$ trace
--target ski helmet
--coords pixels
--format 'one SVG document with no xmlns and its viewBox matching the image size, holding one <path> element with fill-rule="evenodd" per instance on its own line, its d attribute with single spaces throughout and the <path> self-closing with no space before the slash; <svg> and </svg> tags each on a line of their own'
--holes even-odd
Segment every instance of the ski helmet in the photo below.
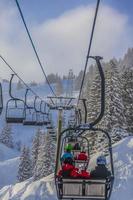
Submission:
<svg viewBox="0 0 133 200">
<path fill-rule="evenodd" d="M 97 165 L 106 165 L 106 157 L 104 156 L 99 156 L 97 159 Z"/>
<path fill-rule="evenodd" d="M 65 150 L 67 150 L 71 151 L 73 149 L 71 144 L 67 144 L 65 147 Z"/>
</svg>

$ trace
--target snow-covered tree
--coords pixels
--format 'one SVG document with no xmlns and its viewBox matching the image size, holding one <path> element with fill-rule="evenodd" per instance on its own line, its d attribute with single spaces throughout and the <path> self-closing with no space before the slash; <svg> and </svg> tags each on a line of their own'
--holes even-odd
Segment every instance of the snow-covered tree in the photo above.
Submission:
<svg viewBox="0 0 133 200">
<path fill-rule="evenodd" d="M 19 90 L 23 88 L 23 85 L 20 80 L 19 80 L 17 84 L 17 90 Z"/>
<path fill-rule="evenodd" d="M 35 168 L 38 157 L 38 153 L 41 137 L 41 135 L 42 133 L 40 129 L 38 129 L 34 138 L 33 137 L 32 148 L 31 152 L 32 166 L 33 171 L 34 169 Z"/>
<path fill-rule="evenodd" d="M 100 122 L 97 126 L 98 127 L 102 128 L 112 134 L 112 132 L 113 128 L 125 130 L 127 126 L 126 122 L 126 118 L 124 112 L 124 106 L 122 96 L 122 87 L 117 67 L 118 67 L 118 63 L 116 59 L 112 59 L 108 64 L 107 62 L 104 68 L 105 74 L 105 110 L 103 119 Z M 100 83 L 101 82 L 100 77 L 97 70 L 96 72 L 95 70 L 95 75 L 91 81 L 92 82 L 88 81 L 86 88 L 87 108 L 88 112 L 87 121 L 90 122 L 94 121 L 97 117 L 100 111 L 100 107 L 101 99 L 100 101 L 101 96 L 101 92 Z M 94 146 L 100 143 L 104 146 L 104 139 L 103 135 L 99 136 L 99 134 L 94 134 L 92 131 L 91 136 L 91 142 L 92 146 Z M 118 134 L 116 134 L 116 138 L 113 140 L 118 140 L 119 138 Z M 112 137 L 114 138 L 114 133 Z"/>
<path fill-rule="evenodd" d="M 127 131 L 132 133 L 133 135 L 133 69 L 129 69 L 131 68 L 127 69 L 126 70 L 122 75 L 121 80 L 123 88 L 122 92 L 122 96 L 124 105 L 124 110 L 126 118 L 127 124 Z"/>
<path fill-rule="evenodd" d="M 55 149 L 54 148 L 54 153 L 53 153 L 52 146 L 52 142 L 50 137 L 49 134 L 44 133 L 46 134 L 42 135 L 41 142 L 40 147 L 39 145 L 38 157 L 36 165 L 34 171 L 34 180 L 37 180 L 50 174 L 53 172 L 53 162 L 54 164 L 53 156 L 55 155 L 52 155 L 55 153 Z"/>
<path fill-rule="evenodd" d="M 30 156 L 29 148 L 24 146 L 21 153 L 19 167 L 18 171 L 18 175 L 17 177 L 19 182 L 25 181 L 25 180 L 29 179 L 32 175 L 32 168 Z"/>
<path fill-rule="evenodd" d="M 21 151 L 22 144 L 20 140 L 19 140 L 15 143 L 14 147 L 19 151 Z"/>
<path fill-rule="evenodd" d="M 6 145 L 7 147 L 12 148 L 13 148 L 14 144 L 13 146 L 13 141 L 12 132 L 11 125 L 7 124 L 6 124 L 2 131 L 0 135 L 0 142 Z"/>
<path fill-rule="evenodd" d="M 62 94 L 63 92 L 63 87 L 61 79 L 60 78 L 56 84 L 56 95 L 58 96 Z"/>
<path fill-rule="evenodd" d="M 118 64 L 116 60 L 111 60 L 106 69 L 105 73 L 106 87 L 105 98 L 106 102 L 105 107 L 105 114 L 103 119 L 101 123 L 102 123 L 103 128 L 107 130 L 109 132 L 111 132 L 113 128 L 119 128 L 124 130 L 127 128 L 126 119 L 124 111 L 124 106 L 122 96 L 122 87 L 119 74 L 118 71 Z"/>
</svg>

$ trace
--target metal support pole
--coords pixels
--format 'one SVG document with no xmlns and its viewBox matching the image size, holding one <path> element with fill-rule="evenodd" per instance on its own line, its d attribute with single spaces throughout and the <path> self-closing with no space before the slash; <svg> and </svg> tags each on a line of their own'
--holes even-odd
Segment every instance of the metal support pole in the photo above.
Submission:
<svg viewBox="0 0 133 200">
<path fill-rule="evenodd" d="M 57 144 L 56 157 L 57 165 L 56 163 L 55 174 L 59 173 L 58 172 L 58 170 L 60 166 L 59 167 L 60 159 L 60 155 L 59 157 L 60 153 L 60 148 L 61 144 L 60 137 L 59 137 L 61 133 L 62 129 L 62 109 L 59 109 L 58 114 L 58 122 L 57 137 Z"/>
</svg>

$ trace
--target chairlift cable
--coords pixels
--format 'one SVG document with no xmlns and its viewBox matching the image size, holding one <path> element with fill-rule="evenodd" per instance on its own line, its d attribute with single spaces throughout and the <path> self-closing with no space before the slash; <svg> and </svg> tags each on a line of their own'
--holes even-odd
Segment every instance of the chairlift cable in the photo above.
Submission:
<svg viewBox="0 0 133 200">
<path fill-rule="evenodd" d="M 37 51 L 34 43 L 28 28 L 26 22 L 24 18 L 24 16 L 21 9 L 19 4 L 17 0 L 15 0 L 16 4 L 20 14 L 22 20 L 24 25 L 30 41 L 35 54 L 37 59 L 42 71 L 47 83 L 48 84 L 50 89 L 54 96 L 56 96 L 56 95 L 51 85 L 50 84 L 50 83 L 45 72 L 41 61 Z"/>
<path fill-rule="evenodd" d="M 93 23 L 92 28 L 90 39 L 88 50 L 86 60 L 84 69 L 83 76 L 80 88 L 78 100 L 77 104 L 78 106 L 81 95 L 82 90 L 84 82 L 86 72 L 89 58 L 90 54 L 90 52 L 92 44 L 93 37 L 96 23 L 97 16 L 100 2 L 100 0 L 97 0 L 97 2 L 95 12 Z"/>
<path fill-rule="evenodd" d="M 29 85 L 24 82 L 24 81 L 15 71 L 7 62 L 2 56 L 1 54 L 0 57 L 7 66 L 9 69 L 10 67 L 10 69 L 19 79 L 19 81 L 20 79 L 23 83 L 34 95 L 39 97 L 40 99 L 41 100 L 43 99 L 35 93 L 34 90 L 30 89 L 32 88 L 28 86 Z"/>
</svg>

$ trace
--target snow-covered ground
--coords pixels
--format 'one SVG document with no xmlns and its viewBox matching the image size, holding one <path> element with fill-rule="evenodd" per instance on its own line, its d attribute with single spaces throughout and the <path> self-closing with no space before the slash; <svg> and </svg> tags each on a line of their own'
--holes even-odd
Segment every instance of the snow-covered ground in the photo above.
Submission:
<svg viewBox="0 0 133 200">
<path fill-rule="evenodd" d="M 11 149 L 2 144 L 0 144 L 0 188 L 4 187 L 3 186 L 11 184 L 15 184 L 17 179 L 17 172 L 19 160 L 19 152 L 13 149 Z"/>
<path fill-rule="evenodd" d="M 113 149 L 114 160 L 115 174 L 115 179 L 114 186 L 111 198 L 110 200 L 133 200 L 133 137 L 127 137 L 117 144 Z M 57 199 L 56 194 L 54 183 L 53 174 L 51 174 L 51 175 L 42 179 L 38 181 L 33 182 L 32 178 L 24 182 L 13 185 L 6 186 L 0 190 L 0 200 L 53 200 Z"/>
</svg>

